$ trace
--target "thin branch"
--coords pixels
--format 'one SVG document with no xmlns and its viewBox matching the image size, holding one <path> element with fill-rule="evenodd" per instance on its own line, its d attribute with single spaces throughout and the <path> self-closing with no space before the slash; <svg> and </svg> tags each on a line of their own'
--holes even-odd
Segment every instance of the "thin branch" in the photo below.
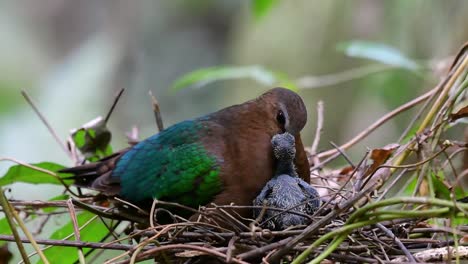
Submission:
<svg viewBox="0 0 468 264">
<path fill-rule="evenodd" d="M 233 236 L 230 240 L 228 244 L 228 247 L 226 255 L 226 263 L 231 263 L 232 259 L 232 255 L 235 248 L 235 243 L 238 239 L 238 237 L 237 236 Z"/>
<path fill-rule="evenodd" d="M 394 235 L 392 231 L 391 231 L 383 225 L 381 223 L 377 223 L 376 226 L 380 229 L 389 237 L 395 241 L 395 242 L 398 246 L 404 253 L 410 262 L 416 262 L 416 261 L 413 256 L 400 240 L 399 238 Z"/>
<path fill-rule="evenodd" d="M 172 245 L 166 245 L 158 247 L 155 247 L 146 251 L 140 255 L 137 259 L 138 261 L 141 260 L 151 258 L 157 253 L 161 251 L 167 250 L 180 249 L 185 249 L 198 251 L 202 252 L 218 257 L 222 259 L 226 259 L 226 254 L 224 254 L 213 249 L 209 248 L 186 244 L 174 244 Z M 231 259 L 233 263 L 246 264 L 250 264 L 246 262 L 235 258 Z M 126 260 L 124 261 L 118 262 L 115 264 L 119 264 L 130 263 L 128 262 L 130 261 Z"/>
<path fill-rule="evenodd" d="M 117 256 L 111 259 L 106 261 L 105 264 L 109 263 L 113 263 L 118 259 L 126 256 L 127 255 L 132 254 L 130 261 L 130 262 L 134 262 L 137 260 L 138 254 L 142 250 L 150 243 L 172 228 L 172 227 L 176 226 L 180 226 L 182 224 L 171 224 L 167 225 L 161 230 L 151 237 L 144 240 L 134 247 L 132 251 L 128 251 Z"/>
<path fill-rule="evenodd" d="M 53 207 L 59 207 L 61 208 L 68 207 L 65 200 L 51 201 L 42 201 L 36 200 L 28 201 L 10 200 L 10 203 L 14 206 L 20 206 L 36 208 Z M 81 202 L 92 201 L 92 198 L 86 198 L 84 199 L 80 199 Z"/>
<path fill-rule="evenodd" d="M 39 110 L 34 103 L 25 90 L 22 90 L 21 93 L 22 95 L 38 116 L 49 131 L 55 140 L 69 157 L 73 159 L 72 153 L 69 151 L 66 145 L 60 138 L 50 124 L 45 117 Z"/>
<path fill-rule="evenodd" d="M 403 169 L 413 168 L 424 164 L 432 160 L 445 151 L 449 146 L 447 145 L 440 150 L 428 158 L 418 162 L 410 164 L 402 165 L 386 165 L 386 164 L 378 166 L 375 171 L 376 171 L 381 168 Z"/>
<path fill-rule="evenodd" d="M 350 140 L 346 143 L 340 146 L 340 149 L 345 150 L 349 148 L 357 143 L 363 139 L 372 132 L 385 123 L 395 116 L 405 111 L 426 100 L 439 90 L 437 86 L 436 88 L 414 99 L 409 102 L 404 104 L 392 111 L 386 114 L 356 136 Z M 338 152 L 335 148 L 318 154 L 318 158 L 322 158 L 334 155 Z"/>
<path fill-rule="evenodd" d="M 268 245 L 258 248 L 256 248 L 250 251 L 240 254 L 236 257 L 247 260 L 256 258 L 257 257 L 263 255 L 268 252 L 275 249 L 280 248 L 284 246 L 294 238 L 291 236 L 277 242 L 268 244 Z M 268 261 L 273 263 L 275 262 L 270 259 L 272 259 L 271 255 Z"/>
<path fill-rule="evenodd" d="M 379 261 L 375 259 L 371 258 L 362 257 L 353 255 L 332 253 L 330 256 L 335 259 L 342 260 L 341 264 L 342 263 L 346 263 L 351 260 L 355 261 L 352 263 L 379 263 Z"/>
<path fill-rule="evenodd" d="M 113 197 L 113 199 L 115 199 L 117 201 L 127 205 L 135 209 L 141 213 L 143 214 L 147 214 L 147 212 L 141 208 L 136 205 L 124 200 L 119 198 L 120 197 Z"/>
<path fill-rule="evenodd" d="M 104 120 L 104 122 L 106 125 L 108 121 L 115 108 L 116 105 L 119 100 L 125 89 L 126 88 L 123 88 L 119 90 L 119 91 L 116 95 L 111 106 L 111 107 L 108 112 Z"/>
<path fill-rule="evenodd" d="M 92 242 L 79 241 L 65 240 L 41 239 L 36 239 L 36 243 L 43 245 L 71 247 L 77 248 L 78 247 L 84 248 L 103 249 L 127 251 L 133 249 L 133 245 L 115 244 L 104 243 Z M 15 236 L 9 235 L 4 235 L 0 234 L 0 241 L 15 241 Z M 19 241 L 26 243 L 32 243 L 26 238 L 19 238 Z"/>
<path fill-rule="evenodd" d="M 327 164 L 339 157 L 341 154 L 337 151 L 337 152 L 328 157 L 323 161 L 317 164 L 313 164 L 313 165 L 310 169 L 311 172 L 316 170 L 324 168 L 326 164 Z M 332 150 L 336 150 L 337 149 L 334 149 Z"/>
<path fill-rule="evenodd" d="M 348 164 L 354 168 L 356 167 L 349 156 L 345 153 L 343 149 L 342 149 L 333 142 L 331 140 L 329 143 L 339 152 L 348 163 Z"/>
<path fill-rule="evenodd" d="M 157 201 L 157 199 L 153 199 L 153 200 L 150 212 L 149 219 L 150 227 L 153 228 L 156 226 L 154 224 L 155 212 Z"/>
<path fill-rule="evenodd" d="M 21 255 L 23 259 L 26 264 L 30 264 L 30 262 L 28 256 L 22 243 L 23 242 L 20 238 L 19 234 L 17 230 L 13 219 L 14 217 L 10 206 L 2 188 L 0 186 L 0 203 L 2 206 L 4 210 L 5 216 L 10 227 L 13 235 L 11 240 L 9 241 L 15 241 L 17 245 Z M 30 242 L 29 240 L 26 242 Z"/>
<path fill-rule="evenodd" d="M 87 226 L 97 218 L 99 216 L 94 216 L 91 218 L 82 225 L 79 229 L 80 230 L 81 230 Z M 61 241 L 65 241 L 70 238 L 75 234 L 73 233 L 64 237 Z M 42 250 L 45 250 L 53 246 L 51 245 L 46 247 Z M 33 252 L 35 253 L 30 254 L 30 256 L 33 256 L 37 253 Z M 42 243 L 37 243 L 39 244 L 41 244 Z M 37 242 L 37 240 L 35 241 Z M 75 245 L 74 247 L 76 247 Z M 29 244 L 29 241 L 28 242 Z"/>
<path fill-rule="evenodd" d="M 376 200 L 376 201 L 380 201 L 381 199 L 385 198 L 385 197 L 389 190 L 391 190 L 396 183 L 400 180 L 403 175 L 405 175 L 408 169 L 404 169 L 395 177 L 394 178 L 391 183 L 387 185 L 385 189 Z"/>
<path fill-rule="evenodd" d="M 323 101 L 319 101 L 317 104 L 317 125 L 313 142 L 311 146 L 312 162 L 315 165 L 320 163 L 320 161 L 318 157 L 317 156 L 317 151 L 320 140 L 321 134 L 323 129 L 324 117 L 324 106 Z"/>
<path fill-rule="evenodd" d="M 71 198 L 67 200 L 67 204 L 69 212 L 73 224 L 73 228 L 76 242 L 81 240 L 79 228 L 78 223 L 76 216 L 75 209 L 74 207 L 72 198 Z M 85 264 L 85 260 L 82 248 L 80 247 L 78 247 L 78 255 L 79 261 L 81 264 Z"/>
<path fill-rule="evenodd" d="M 152 93 L 153 92 L 149 91 L 149 95 L 151 98 L 152 105 L 153 111 L 155 118 L 156 123 L 159 131 L 162 131 L 164 128 L 161 113 L 159 103 L 156 98 Z"/>
</svg>

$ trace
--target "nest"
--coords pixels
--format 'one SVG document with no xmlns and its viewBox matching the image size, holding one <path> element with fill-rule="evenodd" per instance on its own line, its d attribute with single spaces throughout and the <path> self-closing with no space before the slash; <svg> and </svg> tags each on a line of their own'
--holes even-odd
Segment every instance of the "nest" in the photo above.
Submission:
<svg viewBox="0 0 468 264">
<path fill-rule="evenodd" d="M 434 89 L 387 114 L 355 138 L 343 145 L 329 151 L 317 153 L 317 149 L 323 117 L 322 110 L 319 104 L 317 131 L 313 146 L 307 149 L 311 163 L 312 185 L 319 189 L 323 200 L 321 207 L 311 218 L 309 225 L 292 227 L 286 230 L 276 231 L 266 230 L 258 219 L 243 219 L 232 211 L 237 205 L 212 205 L 195 210 L 181 205 L 159 201 L 154 202 L 151 212 L 146 212 L 133 205 L 121 200 L 111 200 L 116 207 L 109 207 L 106 201 L 93 196 L 59 201 L 8 201 L 13 218 L 18 211 L 26 215 L 46 207 L 65 208 L 62 212 L 67 213 L 76 220 L 76 211 L 90 211 L 102 220 L 109 229 L 109 234 L 100 242 L 87 242 L 80 240 L 79 229 L 86 225 L 75 224 L 75 240 L 38 239 L 1 235 L 0 240 L 31 242 L 38 244 L 104 250 L 123 251 L 106 263 L 132 263 L 153 258 L 157 263 L 331 263 L 335 262 L 356 263 L 377 263 L 431 262 L 468 259 L 468 203 L 463 198 L 462 185 L 468 182 L 468 134 L 463 141 L 450 140 L 445 133 L 457 120 L 468 116 L 466 101 L 468 82 L 468 46 L 464 45 L 447 74 Z M 416 128 L 416 132 L 397 143 L 368 151 L 357 165 L 350 162 L 348 167 L 329 169 L 328 163 L 339 156 L 347 158 L 344 151 L 366 136 L 378 127 L 398 114 L 422 102 L 425 102 L 402 137 L 407 136 L 409 130 Z M 170 212 L 185 210 L 200 214 L 200 218 L 196 221 L 186 219 Z M 170 224 L 159 224 L 158 218 L 148 217 L 162 214 L 172 220 Z M 464 159 L 457 165 L 457 158 L 463 155 Z M 168 207 L 180 207 L 176 210 L 167 210 Z"/>
</svg>

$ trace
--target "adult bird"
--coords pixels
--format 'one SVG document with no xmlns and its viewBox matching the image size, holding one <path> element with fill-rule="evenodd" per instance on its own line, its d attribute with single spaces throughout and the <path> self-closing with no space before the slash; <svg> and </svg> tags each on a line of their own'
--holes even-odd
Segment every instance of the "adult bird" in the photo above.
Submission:
<svg viewBox="0 0 468 264">
<path fill-rule="evenodd" d="M 280 230 L 285 229 L 291 226 L 308 224 L 310 217 L 318 208 L 320 204 L 320 198 L 317 191 L 305 181 L 298 177 L 293 161 L 296 154 L 294 137 L 287 132 L 273 136 L 271 142 L 274 154 L 277 161 L 275 176 L 267 183 L 258 196 L 254 200 L 253 204 L 258 207 L 263 206 L 272 207 L 280 210 L 265 209 L 264 213 L 262 208 L 258 208 L 254 209 L 254 217 L 257 218 L 261 215 L 262 221 L 266 221 L 266 228 L 273 230 Z"/>
<path fill-rule="evenodd" d="M 275 164 L 270 141 L 273 135 L 285 132 L 291 133 L 295 138 L 296 157 L 295 162 L 300 177 L 306 181 L 310 179 L 309 165 L 300 135 L 300 132 L 306 124 L 307 116 L 306 108 L 300 96 L 293 91 L 283 88 L 273 88 L 257 98 L 238 105 L 231 106 L 205 116 L 177 123 L 129 148 L 97 162 L 62 170 L 62 172 L 73 173 L 76 185 L 97 190 L 108 196 L 117 196 L 134 204 L 147 206 L 154 199 L 178 203 L 195 208 L 212 203 L 223 205 L 234 203 L 238 205 L 249 205 L 265 184 L 270 180 L 274 173 Z M 250 208 L 235 209 L 243 218 L 252 216 Z"/>
</svg>

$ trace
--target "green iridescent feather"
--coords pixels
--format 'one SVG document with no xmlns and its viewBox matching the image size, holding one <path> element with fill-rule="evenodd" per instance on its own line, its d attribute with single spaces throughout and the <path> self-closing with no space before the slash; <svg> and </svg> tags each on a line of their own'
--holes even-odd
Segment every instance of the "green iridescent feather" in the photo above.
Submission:
<svg viewBox="0 0 468 264">
<path fill-rule="evenodd" d="M 190 120 L 179 123 L 137 144 L 121 157 L 117 163 L 111 177 L 119 177 L 122 188 L 120 194 L 125 198 L 136 203 L 154 198 L 162 200 L 175 202 L 194 207 L 205 204 L 211 201 L 215 195 L 221 191 L 221 182 L 219 176 L 219 167 L 214 156 L 209 153 L 199 140 L 199 135 L 207 132 L 202 123 L 195 120 Z"/>
</svg>

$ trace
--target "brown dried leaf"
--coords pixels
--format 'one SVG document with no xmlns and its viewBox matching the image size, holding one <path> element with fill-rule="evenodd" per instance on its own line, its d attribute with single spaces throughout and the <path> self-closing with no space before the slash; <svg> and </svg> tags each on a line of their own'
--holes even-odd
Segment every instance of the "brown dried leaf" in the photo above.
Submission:
<svg viewBox="0 0 468 264">
<path fill-rule="evenodd" d="M 345 167 L 342 169 L 341 170 L 339 173 L 339 175 L 348 176 L 353 172 L 355 168 L 352 166 L 349 166 Z"/>
<path fill-rule="evenodd" d="M 468 117 L 468 106 L 466 106 L 462 108 L 455 113 L 450 114 L 449 118 L 450 120 L 450 122 L 452 122 L 461 118 Z"/>
<path fill-rule="evenodd" d="M 399 146 L 399 144 L 393 143 L 391 143 L 382 148 L 378 149 L 374 149 L 371 151 L 370 158 L 374 161 L 373 163 L 366 172 L 364 176 L 367 176 L 371 174 L 381 165 L 385 163 L 385 162 Z"/>
<path fill-rule="evenodd" d="M 376 162 L 382 164 L 386 161 L 386 160 L 393 152 L 393 151 L 399 147 L 399 144 L 395 143 L 392 143 L 380 149 L 373 149 L 371 152 L 370 158 Z"/>
<path fill-rule="evenodd" d="M 468 235 L 464 235 L 464 236 L 460 238 L 459 243 L 462 244 L 468 244 Z"/>
<path fill-rule="evenodd" d="M 351 176 L 352 176 L 355 169 L 353 166 L 347 166 L 338 171 L 337 176 L 337 182 L 347 182 Z"/>
</svg>

